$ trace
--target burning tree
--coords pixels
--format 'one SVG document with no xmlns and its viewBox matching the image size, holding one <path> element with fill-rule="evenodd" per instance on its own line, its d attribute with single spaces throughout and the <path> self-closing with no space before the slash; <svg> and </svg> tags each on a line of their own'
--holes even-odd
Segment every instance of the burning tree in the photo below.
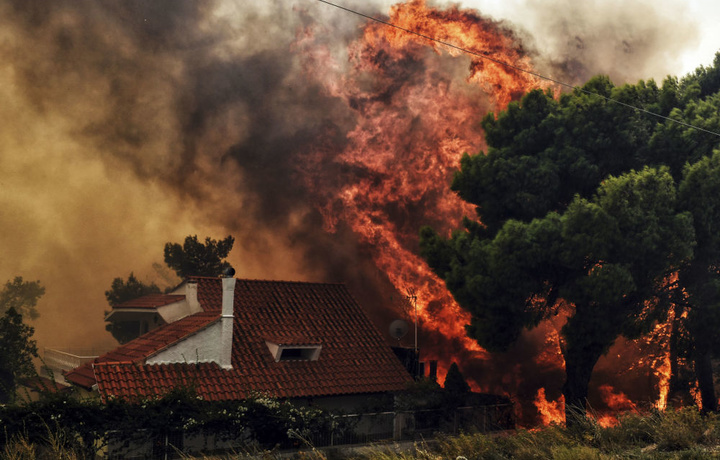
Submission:
<svg viewBox="0 0 720 460">
<path fill-rule="evenodd" d="M 477 206 L 479 222 L 465 218 L 464 227 L 446 239 L 428 227 L 421 230 L 422 255 L 446 284 L 458 303 L 473 315 L 466 332 L 490 351 L 504 350 L 517 339 L 521 331 L 566 309 L 569 316 L 561 331 L 566 378 L 563 390 L 567 408 L 584 409 L 590 378 L 595 364 L 619 336 L 638 338 L 666 315 L 675 285 L 667 281 L 673 273 L 680 271 L 680 280 L 702 280 L 689 270 L 699 263 L 700 271 L 716 282 L 717 253 L 707 252 L 708 261 L 696 255 L 707 243 L 696 239 L 699 211 L 707 208 L 712 192 L 700 197 L 689 191 L 693 168 L 687 167 L 684 182 L 680 165 L 703 157 L 718 140 L 689 129 L 679 129 L 670 121 L 665 124 L 607 98 L 696 122 L 701 77 L 714 73 L 701 72 L 680 82 L 670 78 L 659 88 L 653 81 L 616 87 L 605 77 L 595 77 L 582 88 L 556 98 L 549 92 L 533 91 L 498 115 L 489 114 L 482 120 L 488 146 L 487 154 L 464 156 L 451 188 L 463 199 Z M 715 303 L 703 298 L 694 309 L 698 317 L 711 318 Z M 682 199 L 678 200 L 677 183 L 681 182 Z M 713 178 L 720 172 L 703 167 Z M 697 299 L 690 287 L 686 299 Z M 690 205 L 690 196 L 704 203 Z M 710 290 L 703 284 L 717 301 L 717 289 Z"/>
<path fill-rule="evenodd" d="M 701 404 L 704 411 L 717 411 L 717 399 L 714 389 L 711 361 L 713 351 L 720 346 L 720 340 L 716 332 L 720 326 L 720 246 L 720 202 L 720 152 L 716 151 L 712 156 L 703 158 L 695 164 L 686 166 L 684 178 L 679 187 L 679 195 L 683 207 L 691 212 L 694 220 L 697 245 L 694 258 L 682 267 L 679 278 L 680 284 L 683 288 L 679 301 L 686 312 L 684 326 L 687 332 L 685 354 L 693 361 L 695 373 L 701 395 Z"/>
</svg>

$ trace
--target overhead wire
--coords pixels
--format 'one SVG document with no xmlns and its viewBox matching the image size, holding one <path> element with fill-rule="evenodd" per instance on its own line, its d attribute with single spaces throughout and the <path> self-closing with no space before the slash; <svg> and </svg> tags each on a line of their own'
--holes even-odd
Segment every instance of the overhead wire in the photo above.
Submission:
<svg viewBox="0 0 720 460">
<path fill-rule="evenodd" d="M 720 133 L 710 130 L 679 120 L 636 106 L 618 100 L 562 81 L 500 60 L 483 53 L 470 50 L 419 32 L 411 30 L 373 16 L 368 15 L 347 7 L 325 0 L 316 0 L 319 2 L 373 21 L 402 31 L 434 42 L 470 55 L 478 57 L 515 70 L 519 71 L 573 90 L 579 91 L 583 93 L 597 96 L 607 101 L 653 116 L 690 128 L 720 137 Z"/>
</svg>

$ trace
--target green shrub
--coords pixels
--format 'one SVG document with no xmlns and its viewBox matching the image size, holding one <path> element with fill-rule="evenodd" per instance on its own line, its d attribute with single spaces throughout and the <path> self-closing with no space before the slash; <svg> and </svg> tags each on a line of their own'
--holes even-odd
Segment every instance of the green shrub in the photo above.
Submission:
<svg viewBox="0 0 720 460">
<path fill-rule="evenodd" d="M 588 446 L 559 446 L 552 448 L 552 460 L 601 460 L 611 458 L 598 451 L 598 450 Z"/>
<path fill-rule="evenodd" d="M 666 411 L 662 416 L 659 424 L 656 428 L 655 437 L 659 449 L 667 451 L 678 450 L 686 450 L 703 441 L 705 430 L 705 421 L 696 407 L 687 407 L 676 411 Z"/>
<path fill-rule="evenodd" d="M 617 425 L 600 430 L 595 440 L 595 446 L 606 452 L 615 452 L 641 446 L 646 446 L 655 443 L 655 434 L 657 426 L 660 422 L 660 414 L 642 416 L 636 413 L 628 413 L 619 417 Z"/>
</svg>

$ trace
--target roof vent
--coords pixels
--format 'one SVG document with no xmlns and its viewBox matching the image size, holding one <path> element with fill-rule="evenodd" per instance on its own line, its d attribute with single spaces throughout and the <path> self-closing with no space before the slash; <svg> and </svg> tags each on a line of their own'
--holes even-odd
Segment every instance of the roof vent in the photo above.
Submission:
<svg viewBox="0 0 720 460">
<path fill-rule="evenodd" d="M 227 277 L 225 278 L 233 277 L 235 274 L 235 270 L 232 266 L 228 266 L 222 270 L 222 277 Z"/>
</svg>

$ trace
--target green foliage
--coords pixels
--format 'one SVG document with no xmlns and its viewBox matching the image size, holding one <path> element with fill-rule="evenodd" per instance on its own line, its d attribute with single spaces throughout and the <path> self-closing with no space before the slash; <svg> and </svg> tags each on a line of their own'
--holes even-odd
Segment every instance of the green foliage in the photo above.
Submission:
<svg viewBox="0 0 720 460">
<path fill-rule="evenodd" d="M 607 348 L 618 334 L 638 329 L 635 321 L 644 301 L 654 293 L 658 281 L 692 254 L 693 232 L 689 215 L 675 211 L 675 189 L 672 178 L 665 169 L 648 169 L 607 178 L 591 200 L 576 197 L 563 214 L 552 213 L 528 222 L 508 220 L 492 239 L 478 237 L 469 233 L 455 233 L 450 240 L 444 240 L 427 229 L 423 231 L 423 253 L 430 262 L 441 260 L 434 268 L 443 277 L 458 302 L 473 314 L 469 334 L 490 350 L 503 349 L 515 339 L 521 330 L 554 313 L 560 298 L 574 303 L 591 322 L 592 330 L 581 328 L 564 330 L 571 344 L 573 336 L 585 340 L 594 337 L 602 342 L 602 349 Z"/>
<path fill-rule="evenodd" d="M 720 325 L 720 151 L 716 151 L 713 155 L 704 157 L 695 163 L 686 165 L 683 172 L 683 179 L 679 187 L 679 197 L 681 205 L 692 215 L 695 226 L 697 246 L 694 259 L 682 267 L 679 278 L 679 283 L 686 295 L 678 301 L 685 309 L 684 326 L 688 333 L 684 354 L 694 361 L 696 377 L 701 391 L 704 410 L 714 411 L 718 407 L 712 379 L 710 360 L 720 344 L 720 337 L 714 332 Z"/>
<path fill-rule="evenodd" d="M 628 449 L 650 445 L 654 443 L 656 427 L 659 422 L 660 414 L 658 413 L 643 416 L 636 413 L 628 413 L 619 416 L 617 425 L 600 430 L 600 435 L 594 438 L 594 445 L 606 452 L 612 452 L 618 450 Z"/>
<path fill-rule="evenodd" d="M 687 407 L 676 411 L 666 411 L 663 415 L 656 429 L 655 438 L 659 449 L 667 451 L 688 449 L 704 441 L 706 426 L 706 422 L 695 407 Z"/>
<path fill-rule="evenodd" d="M 207 237 L 204 244 L 198 240 L 197 235 L 186 237 L 182 246 L 177 243 L 166 243 L 164 250 L 164 259 L 166 264 L 177 273 L 179 277 L 184 279 L 189 276 L 219 276 L 225 268 L 230 267 L 229 263 L 223 260 L 227 257 L 234 244 L 234 238 L 229 236 L 222 240 L 217 241 Z"/>
<path fill-rule="evenodd" d="M 609 459 L 613 457 L 605 455 L 593 448 L 588 446 L 559 446 L 551 449 L 551 458 L 554 460 L 598 460 Z"/>
<path fill-rule="evenodd" d="M 701 415 L 695 407 L 678 411 L 656 412 L 648 415 L 628 414 L 620 416 L 618 425 L 606 429 L 592 422 L 568 428 L 556 425 L 538 430 L 521 430 L 492 435 L 480 433 L 465 433 L 455 436 L 440 434 L 432 440 L 418 442 L 408 447 L 392 444 L 374 446 L 348 453 L 315 449 L 293 454 L 293 458 L 322 460 L 336 458 L 371 460 L 453 459 L 457 460 L 574 459 L 685 459 L 689 460 L 717 458 L 720 442 L 717 417 Z M 46 399 L 26 407 L 0 407 L 0 423 L 7 427 L 0 434 L 0 458 L 24 459 L 47 458 L 64 458 L 69 459 L 92 458 L 104 442 L 92 432 L 76 429 L 76 423 L 83 417 L 90 417 L 87 425 L 98 424 L 100 430 L 112 427 L 130 436 L 131 425 L 122 418 L 138 418 L 131 423 L 153 430 L 152 424 L 146 425 L 143 412 L 156 403 L 164 408 L 157 415 L 175 417 L 169 410 L 179 409 L 187 416 L 195 409 L 180 409 L 179 400 L 192 406 L 196 404 L 209 414 L 201 423 L 205 423 L 214 417 L 221 424 L 234 420 L 238 422 L 229 430 L 236 434 L 254 422 L 252 416 L 259 415 L 263 420 L 253 428 L 257 429 L 274 419 L 282 426 L 293 425 L 291 418 L 307 410 L 302 408 L 284 410 L 284 403 L 258 396 L 249 404 L 262 406 L 245 412 L 246 405 L 202 402 L 188 388 L 165 398 L 148 400 L 139 406 L 115 400 L 105 411 L 100 403 L 55 395 L 52 402 Z M 263 445 L 249 445 L 238 450 L 247 454 L 234 454 L 231 458 L 258 458 L 275 459 L 287 457 L 287 453 L 269 449 L 289 434 L 273 431 L 278 427 L 271 427 L 271 431 L 281 436 Z M 86 450 L 83 436 L 96 441 L 94 449 Z M 306 420 L 316 427 L 318 410 L 308 410 L 313 413 Z M 217 460 L 227 456 L 181 457 Z M 157 424 L 152 436 L 162 433 L 161 425 Z M 175 429 L 180 416 L 167 429 Z M 148 439 L 151 432 L 143 431 L 143 439 Z M 221 422 L 220 414 L 227 418 Z M 100 411 L 98 417 L 92 411 Z"/>
<path fill-rule="evenodd" d="M 43 296 L 45 292 L 45 288 L 40 283 L 40 281 L 24 281 L 22 277 L 18 276 L 11 281 L 6 282 L 0 294 L 0 314 L 4 313 L 11 308 L 21 315 L 35 320 L 39 315 L 36 308 L 39 298 Z"/>
<path fill-rule="evenodd" d="M 401 411 L 410 411 L 420 409 L 435 409 L 443 407 L 444 401 L 444 392 L 442 388 L 435 380 L 428 378 L 423 378 L 408 383 L 404 391 L 398 393 L 395 399 L 395 409 Z"/>
<path fill-rule="evenodd" d="M 720 321 L 720 278 L 719 228 L 714 229 L 720 170 L 714 164 L 712 151 L 720 146 L 718 136 L 651 116 L 610 101 L 606 97 L 720 133 L 720 53 L 711 67 L 701 69 L 684 79 L 666 78 L 661 88 L 653 81 L 615 87 L 606 76 L 594 77 L 581 88 L 556 98 L 549 92 L 532 91 L 497 115 L 491 113 L 482 120 L 489 148 L 477 155 L 464 155 L 451 187 L 466 201 L 476 206 L 478 220 L 465 219 L 463 227 L 446 239 L 427 227 L 421 230 L 421 253 L 435 273 L 439 275 L 460 305 L 472 314 L 467 333 L 490 351 L 502 351 L 515 341 L 522 331 L 557 313 L 562 304 L 574 307 L 563 330 L 567 376 L 564 392 L 569 404 L 583 404 L 593 366 L 619 335 L 634 338 L 648 331 L 655 321 L 665 318 L 671 295 L 664 280 L 670 273 L 680 270 L 680 284 L 689 292 L 687 310 L 696 311 L 697 323 Z M 706 360 L 710 344 L 692 343 L 706 354 L 696 353 L 695 359 Z"/>
<path fill-rule="evenodd" d="M 231 440 L 260 448 L 291 447 L 301 438 L 307 438 L 329 427 L 331 416 L 317 408 L 296 406 L 291 403 L 261 396 L 255 396 L 243 401 L 206 401 L 198 398 L 192 387 L 178 387 L 164 396 L 131 402 L 113 398 L 104 403 L 96 399 L 81 399 L 67 392 L 45 393 L 41 399 L 21 405 L 0 406 L 0 446 L 10 446 L 14 449 L 32 446 L 46 450 L 54 444 L 58 451 L 72 452 L 80 458 L 92 458 L 112 440 L 114 444 L 127 447 L 134 442 L 161 439 L 170 433 L 181 432 L 187 435 L 212 435 L 219 439 Z"/>
<path fill-rule="evenodd" d="M 11 306 L 0 319 L 0 403 L 7 403 L 15 400 L 15 388 L 20 378 L 34 375 L 35 372 L 32 359 L 38 356 L 36 342 L 31 338 L 35 329 L 23 323 L 22 316 Z"/>
<path fill-rule="evenodd" d="M 692 100 L 700 98 L 704 98 L 720 91 L 720 52 L 715 55 L 714 61 L 712 66 L 701 66 L 692 73 L 684 78 L 680 85 L 680 91 L 688 93 L 682 98 L 686 100 Z"/>
</svg>

